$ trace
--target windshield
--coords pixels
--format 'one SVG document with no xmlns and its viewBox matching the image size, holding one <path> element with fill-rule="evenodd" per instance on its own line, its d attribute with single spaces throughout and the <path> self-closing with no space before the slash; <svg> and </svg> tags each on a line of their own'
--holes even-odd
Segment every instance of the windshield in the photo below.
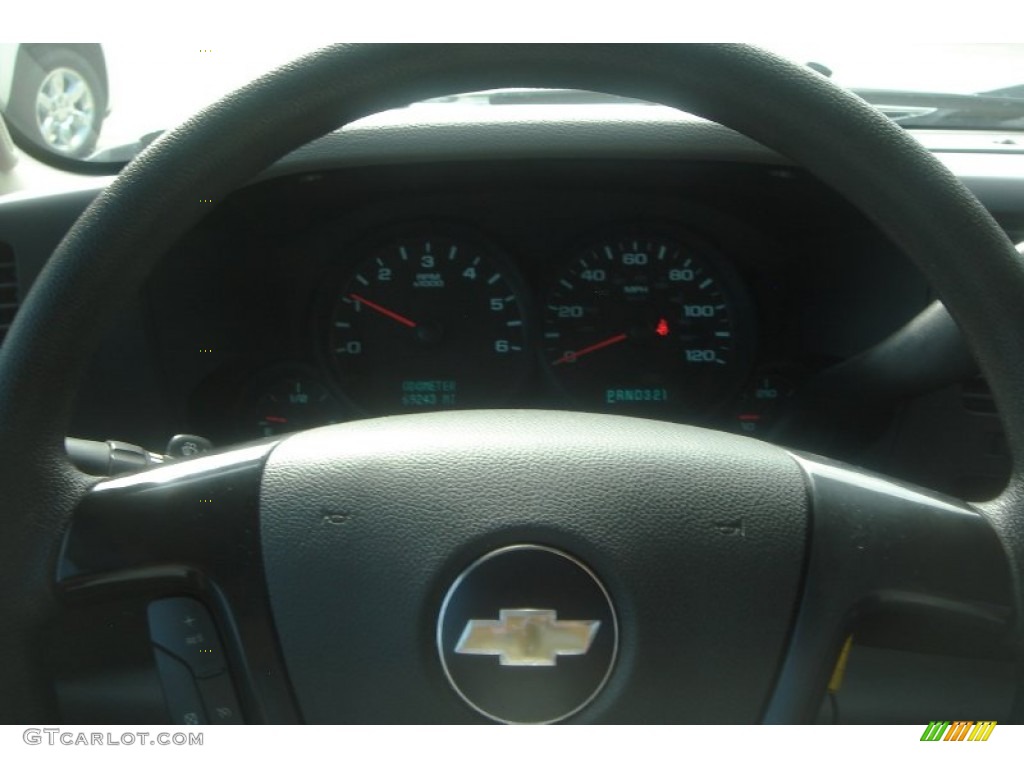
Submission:
<svg viewBox="0 0 1024 768">
<path fill-rule="evenodd" d="M 147 41 L 92 44 L 0 44 L 0 107 L 13 136 L 20 145 L 31 142 L 51 156 L 81 160 L 126 161 L 162 131 L 175 126 L 199 109 L 265 72 L 319 46 L 307 43 L 252 44 L 234 43 L 205 48 Z M 895 44 L 875 46 L 831 44 L 826 45 L 766 44 L 768 48 L 795 62 L 808 65 L 876 105 L 891 118 L 909 128 L 944 128 L 1024 131 L 1024 44 Z M 623 100 L 523 90 L 511 96 L 443 99 L 442 103 L 498 105 L 589 102 L 613 108 Z"/>
</svg>

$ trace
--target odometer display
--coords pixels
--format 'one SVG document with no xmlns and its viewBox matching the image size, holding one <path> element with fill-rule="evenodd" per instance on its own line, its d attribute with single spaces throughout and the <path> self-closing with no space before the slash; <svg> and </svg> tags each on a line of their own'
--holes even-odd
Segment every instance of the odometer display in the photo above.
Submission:
<svg viewBox="0 0 1024 768">
<path fill-rule="evenodd" d="M 598 241 L 572 255 L 553 278 L 545 299 L 543 334 L 544 350 L 549 370 L 563 390 L 580 406 L 599 411 L 669 417 L 678 414 L 695 419 L 733 392 L 750 363 L 749 335 L 740 318 L 744 315 L 740 285 L 727 265 L 721 263 L 707 246 L 670 237 L 630 237 Z"/>
<path fill-rule="evenodd" d="M 328 350 L 344 394 L 359 408 L 371 414 L 399 413 L 502 405 L 529 365 L 525 321 L 516 281 L 503 260 L 484 246 L 466 238 L 430 235 L 401 238 L 369 250 L 346 274 L 332 295 Z"/>
</svg>

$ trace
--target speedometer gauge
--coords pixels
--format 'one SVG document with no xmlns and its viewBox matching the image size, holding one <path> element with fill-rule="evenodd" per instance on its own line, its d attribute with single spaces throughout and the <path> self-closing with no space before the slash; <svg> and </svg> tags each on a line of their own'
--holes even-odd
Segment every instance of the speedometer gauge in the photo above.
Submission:
<svg viewBox="0 0 1024 768">
<path fill-rule="evenodd" d="M 333 291 L 328 350 L 344 394 L 360 409 L 373 414 L 396 413 L 502 405 L 529 367 L 526 321 L 517 281 L 510 266 L 498 254 L 473 238 L 435 233 L 402 237 L 368 250 L 347 273 Z"/>
<path fill-rule="evenodd" d="M 667 237 L 647 233 L 599 240 L 573 254 L 554 277 L 545 299 L 543 337 L 549 372 L 570 397 L 587 409 L 669 418 L 678 415 L 696 419 L 735 390 L 750 364 L 752 347 L 746 300 L 734 271 L 709 247 L 691 238 Z"/>
</svg>

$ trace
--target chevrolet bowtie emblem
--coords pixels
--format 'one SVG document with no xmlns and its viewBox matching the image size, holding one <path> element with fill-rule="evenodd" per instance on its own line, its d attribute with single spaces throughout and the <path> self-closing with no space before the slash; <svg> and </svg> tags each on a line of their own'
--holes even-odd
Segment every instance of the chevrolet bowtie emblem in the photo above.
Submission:
<svg viewBox="0 0 1024 768">
<path fill-rule="evenodd" d="M 555 610 L 533 609 L 504 609 L 499 611 L 499 620 L 472 619 L 468 621 L 455 648 L 457 654 L 498 656 L 501 666 L 556 666 L 557 656 L 586 654 L 600 626 L 600 621 L 581 620 L 559 621 Z"/>
</svg>

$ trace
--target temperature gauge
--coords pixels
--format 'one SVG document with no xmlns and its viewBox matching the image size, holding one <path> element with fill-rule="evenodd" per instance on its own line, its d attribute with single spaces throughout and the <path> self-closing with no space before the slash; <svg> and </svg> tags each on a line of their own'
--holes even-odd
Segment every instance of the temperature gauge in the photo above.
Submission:
<svg viewBox="0 0 1024 768">
<path fill-rule="evenodd" d="M 734 418 L 737 431 L 751 436 L 762 437 L 769 431 L 772 419 L 781 405 L 794 391 L 794 383 L 790 378 L 775 372 L 763 372 L 756 376 L 744 390 L 739 400 Z"/>
</svg>

